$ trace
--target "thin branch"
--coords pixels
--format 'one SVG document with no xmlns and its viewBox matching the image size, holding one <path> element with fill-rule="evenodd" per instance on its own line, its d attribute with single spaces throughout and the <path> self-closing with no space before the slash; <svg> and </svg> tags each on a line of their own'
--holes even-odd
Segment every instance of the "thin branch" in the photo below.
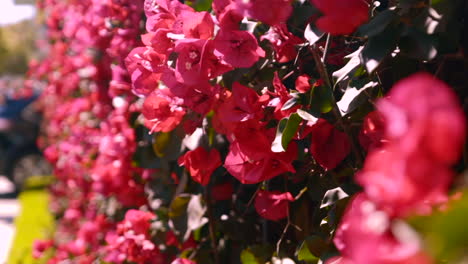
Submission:
<svg viewBox="0 0 468 264">
<path fill-rule="evenodd" d="M 322 57 L 322 62 L 324 63 L 326 62 L 326 58 L 328 54 L 329 49 L 331 41 L 331 34 L 329 34 L 331 33 L 327 34 L 326 42 L 325 44 L 324 51 Z"/>
<path fill-rule="evenodd" d="M 255 198 L 257 194 L 261 189 L 261 185 L 259 185 L 259 186 L 249 201 L 246 206 L 246 208 L 243 214 L 242 213 L 242 217 L 245 216 L 246 212 L 247 214 L 248 209 L 251 205 Z"/>
<path fill-rule="evenodd" d="M 214 257 L 215 264 L 220 264 L 219 258 L 218 247 L 216 242 L 216 238 L 215 234 L 216 226 L 215 220 L 213 217 L 212 208 L 211 208 L 209 191 L 208 187 L 204 187 L 204 196 L 207 208 L 207 211 L 209 222 L 208 221 L 209 227 L 209 232 L 211 243 L 212 250 Z"/>
<path fill-rule="evenodd" d="M 289 215 L 288 217 L 288 221 L 282 233 L 280 238 L 276 244 L 276 253 L 278 257 L 279 255 L 280 246 L 282 242 L 282 240 L 283 240 L 286 233 L 290 225 Z"/>
</svg>

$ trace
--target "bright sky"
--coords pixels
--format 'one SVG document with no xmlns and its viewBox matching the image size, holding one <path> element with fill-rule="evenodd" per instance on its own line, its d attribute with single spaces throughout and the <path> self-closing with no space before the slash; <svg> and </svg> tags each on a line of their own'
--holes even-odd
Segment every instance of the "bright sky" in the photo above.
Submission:
<svg viewBox="0 0 468 264">
<path fill-rule="evenodd" d="M 32 5 L 15 5 L 13 0 L 0 0 L 0 26 L 11 24 L 18 22 L 22 20 L 31 18 L 35 16 L 36 12 L 36 8 Z"/>
</svg>

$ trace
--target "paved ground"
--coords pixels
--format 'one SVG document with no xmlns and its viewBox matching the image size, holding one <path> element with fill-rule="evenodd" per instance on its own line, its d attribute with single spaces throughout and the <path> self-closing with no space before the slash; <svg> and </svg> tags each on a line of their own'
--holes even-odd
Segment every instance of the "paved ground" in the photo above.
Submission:
<svg viewBox="0 0 468 264">
<path fill-rule="evenodd" d="M 11 247 L 13 240 L 15 232 L 14 222 L 14 218 L 19 214 L 20 208 L 18 200 L 14 197 L 12 184 L 3 176 L 0 176 L 0 264 L 5 264 L 7 260 L 9 251 Z"/>
</svg>

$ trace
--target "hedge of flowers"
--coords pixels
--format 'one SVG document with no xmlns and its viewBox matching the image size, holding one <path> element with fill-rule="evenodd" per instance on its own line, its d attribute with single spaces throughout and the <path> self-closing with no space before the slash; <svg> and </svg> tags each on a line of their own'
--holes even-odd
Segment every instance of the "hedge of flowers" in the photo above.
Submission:
<svg viewBox="0 0 468 264">
<path fill-rule="evenodd" d="M 31 64 L 28 85 L 47 84 L 41 99 L 45 120 L 45 135 L 40 141 L 47 159 L 53 164 L 56 181 L 51 188 L 51 208 L 57 219 L 57 227 L 51 239 L 36 242 L 34 256 L 47 258 L 47 263 L 318 263 L 434 263 L 418 235 L 405 221 L 409 216 L 426 215 L 443 207 L 456 187 L 457 174 L 467 167 L 461 160 L 467 124 L 461 105 L 466 98 L 463 79 L 450 77 L 452 66 L 464 52 L 459 24 L 461 1 L 449 1 L 289 0 L 43 0 L 39 2 L 47 28 L 47 58 Z M 437 78 L 451 81 L 450 86 Z"/>
</svg>

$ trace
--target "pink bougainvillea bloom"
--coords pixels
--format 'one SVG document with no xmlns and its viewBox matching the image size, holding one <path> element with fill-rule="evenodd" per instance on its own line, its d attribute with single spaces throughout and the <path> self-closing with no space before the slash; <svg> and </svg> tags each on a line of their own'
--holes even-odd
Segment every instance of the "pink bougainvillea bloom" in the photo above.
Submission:
<svg viewBox="0 0 468 264">
<path fill-rule="evenodd" d="M 246 31 L 234 30 L 225 30 L 221 29 L 214 40 L 215 51 L 219 53 L 223 56 L 223 60 L 234 67 L 246 68 L 251 67 L 254 63 L 258 61 L 259 57 L 264 57 L 265 53 L 263 49 L 260 48 L 257 41 L 255 37 L 252 33 Z"/>
<path fill-rule="evenodd" d="M 364 119 L 363 124 L 359 136 L 359 141 L 362 147 L 367 151 L 375 149 L 380 147 L 384 143 L 384 139 L 385 125 L 384 120 L 381 114 L 377 111 L 370 112 Z"/>
<path fill-rule="evenodd" d="M 349 140 L 346 134 L 336 129 L 334 126 L 323 119 L 319 119 L 311 128 L 312 138 L 311 149 L 311 153 L 314 158 L 323 168 L 328 169 L 333 169 L 349 154 L 351 147 Z"/>
<path fill-rule="evenodd" d="M 162 54 L 156 52 L 150 48 L 146 47 L 139 47 L 132 50 L 125 60 L 126 66 L 130 74 L 133 86 L 133 90 L 135 94 L 142 95 L 147 95 L 153 91 L 158 87 L 161 76 L 163 71 L 166 66 L 166 56 Z"/>
<path fill-rule="evenodd" d="M 383 114 L 385 121 L 385 134 L 386 144 L 378 151 L 370 152 L 363 169 L 357 176 L 357 181 L 363 186 L 367 196 L 392 216 L 405 216 L 412 213 L 429 213 L 432 206 L 447 201 L 447 192 L 452 176 L 451 166 L 459 159 L 465 138 L 465 119 L 456 97 L 448 86 L 426 73 L 420 73 L 411 76 L 397 83 L 390 92 L 388 98 L 383 99 L 377 103 L 378 110 Z"/>
<path fill-rule="evenodd" d="M 461 147 L 465 142 L 466 120 L 455 93 L 446 84 L 427 73 L 418 73 L 398 82 L 389 93 L 387 98 L 378 102 L 378 109 L 384 116 L 386 123 L 386 137 L 390 140 L 398 141 L 403 152 L 419 151 L 427 153 L 435 160 L 439 162 L 443 162 L 451 165 L 459 159 L 461 154 Z"/>
<path fill-rule="evenodd" d="M 427 264 L 431 263 L 428 258 L 423 255 L 421 251 L 421 247 L 418 239 L 407 235 L 407 227 L 393 223 L 391 218 L 386 212 L 379 210 L 377 206 L 363 194 L 358 194 L 352 201 L 350 205 L 347 209 L 335 234 L 334 241 L 335 246 L 341 252 L 343 259 L 334 258 L 326 263 L 355 264 L 362 263 L 385 264 L 401 264 L 405 263 L 422 264 Z"/>
<path fill-rule="evenodd" d="M 33 250 L 32 254 L 35 259 L 41 258 L 46 250 L 47 250 L 53 246 L 53 244 L 54 244 L 52 240 L 35 240 L 33 244 Z"/>
<path fill-rule="evenodd" d="M 130 92 L 131 88 L 131 82 L 130 77 L 126 69 L 118 65 L 114 65 L 112 68 L 112 79 L 109 84 L 109 94 L 113 97 L 123 94 L 127 94 Z"/>
<path fill-rule="evenodd" d="M 293 196 L 288 192 L 282 193 L 279 191 L 270 191 L 260 190 L 257 194 L 255 198 L 254 205 L 256 210 L 258 214 L 264 218 L 269 220 L 276 221 L 287 217 L 289 213 L 289 203 L 295 200 Z"/>
<path fill-rule="evenodd" d="M 105 256 L 105 260 L 115 263 L 122 263 L 126 261 L 131 261 L 137 263 L 164 263 L 164 257 L 160 252 L 158 247 L 151 241 L 150 232 L 151 221 L 155 219 L 155 215 L 151 213 L 133 209 L 131 209 L 126 212 L 124 220 L 118 224 L 116 232 L 109 232 L 106 236 L 106 241 L 108 245 L 106 248 L 107 255 Z"/>
<path fill-rule="evenodd" d="M 396 84 L 389 94 L 389 97 L 378 102 L 378 108 L 385 118 L 385 136 L 388 142 L 384 149 L 370 154 L 363 169 L 357 179 L 363 185 L 368 196 L 383 208 L 392 214 L 401 215 L 406 215 L 413 212 L 427 213 L 432 205 L 440 203 L 446 200 L 446 193 L 452 174 L 450 166 L 460 158 L 461 148 L 465 139 L 465 125 L 463 113 L 454 94 L 445 84 L 428 74 L 420 73 L 409 77 Z"/>
<path fill-rule="evenodd" d="M 274 107 L 274 116 L 277 120 L 281 120 L 282 118 L 289 117 L 289 115 L 295 112 L 301 105 L 297 105 L 285 110 L 282 109 L 285 103 L 289 101 L 292 97 L 286 87 L 282 82 L 282 81 L 279 77 L 278 72 L 275 71 L 273 81 L 274 93 L 270 93 L 273 98 L 269 102 L 268 106 Z"/>
<path fill-rule="evenodd" d="M 178 18 L 180 19 L 180 14 L 184 11 L 193 11 L 193 9 L 177 0 L 145 0 L 144 6 L 144 10 L 147 17 L 146 28 L 148 32 L 155 32 L 159 29 L 163 28 L 170 29 L 174 29 L 174 33 L 180 34 L 182 30 L 178 27 L 180 23 L 175 23 Z"/>
<path fill-rule="evenodd" d="M 232 2 L 232 0 L 213 0 L 212 4 L 212 8 L 214 12 L 218 15 L 225 11 L 225 8 L 231 4 Z"/>
<path fill-rule="evenodd" d="M 137 234 L 147 234 L 149 231 L 151 223 L 151 220 L 153 220 L 157 217 L 152 213 L 150 212 L 146 212 L 138 210 L 130 209 L 130 210 L 126 212 L 124 221 L 119 228 L 121 229 L 128 230 L 132 230 Z"/>
<path fill-rule="evenodd" d="M 232 142 L 230 146 L 229 152 L 226 158 L 224 166 L 230 174 L 244 184 L 255 184 L 275 177 L 283 173 L 290 172 L 295 172 L 295 170 L 291 163 L 297 156 L 297 145 L 293 142 L 291 142 L 286 151 L 281 153 L 274 153 L 265 151 L 261 151 L 257 153 L 252 153 L 246 149 L 242 149 L 240 142 Z M 254 135 L 252 141 L 256 140 Z M 271 146 L 271 141 L 270 144 L 265 146 Z"/>
<path fill-rule="evenodd" d="M 239 11 L 243 12 L 245 16 L 258 20 L 271 26 L 277 25 L 281 23 L 286 23 L 292 12 L 291 0 L 235 0 L 236 5 Z"/>
<path fill-rule="evenodd" d="M 186 11 L 181 14 L 183 22 L 183 31 L 185 38 L 204 39 L 209 39 L 213 36 L 214 30 L 214 23 L 211 16 L 208 12 L 196 12 Z"/>
<path fill-rule="evenodd" d="M 252 89 L 248 87 L 242 85 L 238 83 L 233 83 L 232 93 L 220 106 L 217 110 L 217 115 L 220 121 L 224 123 L 238 122 L 242 122 L 253 119 L 263 116 L 262 105 L 259 101 L 259 95 Z"/>
<path fill-rule="evenodd" d="M 203 147 L 199 147 L 194 150 L 186 152 L 183 156 L 180 157 L 178 162 L 180 166 L 185 166 L 189 172 L 193 180 L 205 186 L 210 182 L 211 175 L 218 167 L 222 165 L 219 152 L 215 149 L 211 149 L 208 153 Z"/>
<path fill-rule="evenodd" d="M 213 40 L 191 39 L 183 39 L 176 42 L 175 50 L 179 55 L 177 61 L 175 75 L 177 81 L 185 84 L 186 85 L 195 85 L 201 82 L 207 81 L 232 69 L 231 67 L 222 62 L 218 57 L 213 54 Z"/>
<path fill-rule="evenodd" d="M 446 192 L 452 176 L 452 173 L 449 168 L 439 163 L 428 158 L 426 154 L 422 152 L 415 152 L 410 155 L 402 153 L 398 145 L 392 144 L 386 145 L 384 149 L 372 152 L 368 155 L 363 169 L 357 175 L 357 180 L 364 188 L 365 192 L 369 198 L 391 215 L 401 216 L 405 216 L 411 213 L 429 213 L 432 205 L 446 201 Z"/>
<path fill-rule="evenodd" d="M 335 35 L 349 34 L 355 31 L 357 27 L 364 23 L 368 20 L 369 5 L 367 0 L 310 0 L 323 14 L 316 22 L 317 27 L 321 30 Z"/>
<path fill-rule="evenodd" d="M 310 90 L 312 86 L 309 82 L 311 78 L 306 74 L 302 74 L 296 79 L 295 84 L 296 90 L 300 92 L 301 93 L 306 93 Z"/>
<path fill-rule="evenodd" d="M 268 32 L 265 35 L 261 36 L 261 40 L 265 39 L 269 40 L 273 47 L 275 51 L 275 57 L 277 61 L 281 63 L 285 63 L 295 59 L 297 56 L 297 50 L 296 46 L 304 42 L 302 39 L 294 35 L 288 31 L 286 24 L 281 24 L 270 28 Z"/>
<path fill-rule="evenodd" d="M 229 5 L 223 12 L 218 15 L 218 20 L 220 28 L 224 30 L 239 30 L 239 26 L 241 21 L 242 21 L 243 17 L 235 8 L 235 5 Z"/>
<path fill-rule="evenodd" d="M 174 96 L 170 93 L 168 89 L 164 89 L 162 90 L 158 90 L 147 97 L 144 102 L 142 112 L 145 119 L 145 126 L 149 128 L 153 132 L 168 132 L 174 129 L 181 121 L 185 114 L 185 110 L 181 107 L 182 103 L 183 103 L 181 99 Z"/>
<path fill-rule="evenodd" d="M 144 45 L 149 46 L 159 53 L 169 55 L 173 49 L 174 45 L 174 40 L 168 37 L 168 33 L 172 32 L 171 31 L 170 29 L 161 28 L 163 29 L 159 29 L 155 32 L 150 32 L 141 36 L 142 41 Z"/>
</svg>

